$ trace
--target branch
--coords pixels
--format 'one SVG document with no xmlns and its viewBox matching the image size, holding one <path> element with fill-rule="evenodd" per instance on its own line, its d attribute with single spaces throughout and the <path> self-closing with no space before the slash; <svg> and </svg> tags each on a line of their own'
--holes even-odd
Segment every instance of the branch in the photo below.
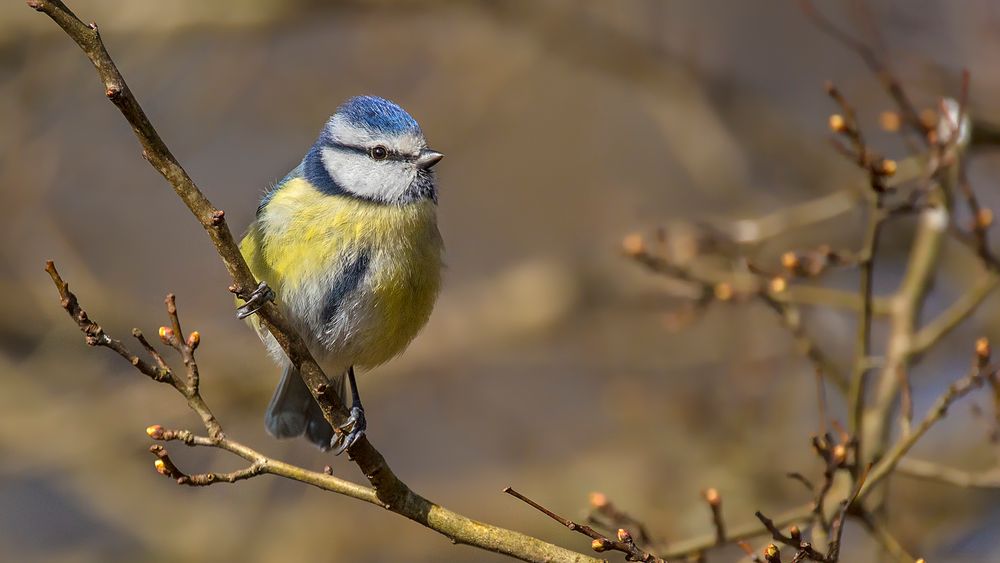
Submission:
<svg viewBox="0 0 1000 563">
<path fill-rule="evenodd" d="M 716 533 L 716 540 L 718 545 L 723 545 L 726 541 L 726 528 L 722 510 L 722 499 L 717 489 L 713 488 L 709 488 L 702 492 L 703 498 L 709 506 L 712 514 L 712 520 Z"/>
<path fill-rule="evenodd" d="M 858 518 L 870 533 L 870 535 L 880 543 L 887 554 L 900 563 L 914 563 L 915 558 L 909 554 L 899 541 L 891 532 L 883 521 L 869 512 L 860 509 L 857 514 Z"/>
<path fill-rule="evenodd" d="M 808 0 L 799 0 L 800 7 L 803 12 L 813 23 L 817 28 L 857 54 L 869 68 L 872 73 L 881 81 L 884 88 L 894 100 L 899 108 L 904 122 L 920 137 L 926 141 L 930 129 L 919 117 L 914 105 L 906 94 L 900 82 L 879 57 L 871 47 L 856 39 L 836 26 L 813 6 L 812 2 Z"/>
<path fill-rule="evenodd" d="M 933 462 L 908 458 L 903 458 L 898 462 L 896 470 L 899 474 L 915 478 L 943 483 L 965 488 L 978 488 L 993 489 L 1000 488 L 1000 467 L 985 471 L 974 472 L 943 466 Z"/>
<path fill-rule="evenodd" d="M 833 219 L 854 209 L 859 201 L 863 200 L 863 192 L 856 189 L 842 189 L 804 202 L 785 207 L 755 218 L 742 219 L 730 222 L 721 221 L 712 226 L 724 232 L 737 244 L 758 244 L 764 241 L 797 229 Z"/>
<path fill-rule="evenodd" d="M 898 165 L 893 161 L 887 160 L 874 152 L 867 145 L 856 118 L 856 112 L 846 99 L 832 83 L 827 83 L 826 88 L 828 94 L 839 106 L 844 115 L 835 114 L 830 117 L 830 127 L 837 136 L 834 146 L 842 151 L 867 173 L 872 198 L 869 203 L 866 230 L 861 249 L 858 253 L 858 263 L 860 271 L 860 283 L 859 292 L 862 302 L 861 315 L 858 324 L 855 347 L 854 368 L 850 383 L 848 402 L 851 413 L 851 428 L 856 435 L 861 427 L 866 401 L 867 378 L 870 368 L 872 321 L 874 313 L 874 266 L 881 232 L 888 214 L 885 209 L 885 199 L 887 188 L 885 178 L 895 175 Z M 846 139 L 850 144 L 849 150 L 838 143 L 840 138 Z M 858 452 L 863 442 L 858 441 L 856 447 Z M 804 10 L 810 6 L 806 2 Z"/>
<path fill-rule="evenodd" d="M 638 538 L 641 543 L 652 543 L 652 537 L 644 523 L 619 508 L 603 493 L 593 492 L 590 496 L 591 514 L 588 519 L 593 523 L 613 529 L 620 528 L 632 528 L 638 530 Z M 607 518 L 607 522 L 599 520 L 597 516 Z"/>
<path fill-rule="evenodd" d="M 853 489 L 849 496 L 840 503 L 840 506 L 832 523 L 830 533 L 833 538 L 829 545 L 826 558 L 827 563 L 836 563 L 839 559 L 845 521 L 848 514 L 852 507 L 858 499 L 858 495 L 866 480 L 871 467 L 869 464 L 856 478 Z"/>
<path fill-rule="evenodd" d="M 885 362 L 878 376 L 873 401 L 865 409 L 859 438 L 864 447 L 862 462 L 866 463 L 883 458 L 890 439 L 890 423 L 901 387 L 907 382 L 909 368 L 917 354 L 914 344 L 917 322 L 937 266 L 948 225 L 951 220 L 947 196 L 954 184 L 954 162 L 961 154 L 964 146 L 956 146 L 946 149 L 935 145 L 934 153 L 952 152 L 952 159 L 944 159 L 942 153 L 931 159 L 928 172 L 928 190 L 940 204 L 925 209 L 920 213 L 917 227 L 907 261 L 907 266 L 900 283 L 892 298 L 895 305 L 889 319 L 889 333 L 885 350 Z M 941 166 L 949 160 L 953 161 L 951 165 Z"/>
<path fill-rule="evenodd" d="M 801 536 L 795 537 L 781 533 L 780 526 L 757 510 L 755 515 L 774 540 L 794 548 L 806 558 L 821 562 L 826 561 L 825 555 L 817 551 L 807 542 L 802 540 Z"/>
<path fill-rule="evenodd" d="M 665 560 L 643 550 L 636 545 L 630 533 L 624 529 L 619 529 L 617 533 L 617 540 L 613 540 L 601 534 L 589 526 L 579 524 L 560 516 L 509 487 L 505 487 L 504 492 L 526 503 L 566 527 L 571 531 L 576 531 L 593 539 L 592 547 L 596 552 L 615 551 L 625 553 L 627 561 L 637 561 L 645 563 L 666 563 Z"/>
<path fill-rule="evenodd" d="M 783 279 L 779 278 L 782 283 L 776 288 L 772 279 L 751 271 L 734 271 L 688 263 L 680 264 L 651 252 L 641 235 L 635 234 L 624 238 L 623 249 L 626 255 L 653 272 L 697 285 L 701 294 L 711 296 L 720 301 L 727 301 L 739 296 L 757 297 L 777 313 L 782 324 L 791 334 L 799 350 L 815 367 L 822 375 L 843 391 L 847 391 L 847 380 L 838 367 L 806 332 L 801 322 L 801 314 L 796 306 L 783 296 L 790 291 Z"/>
<path fill-rule="evenodd" d="M 982 386 L 987 377 L 992 377 L 995 370 L 987 366 L 976 364 L 966 376 L 950 385 L 948 390 L 935 403 L 921 422 L 911 433 L 900 438 L 895 444 L 873 468 L 858 495 L 860 499 L 864 499 L 872 490 L 875 486 L 892 473 L 903 457 L 930 428 L 947 414 L 947 410 L 954 402 L 963 397 L 973 390 Z"/>
<path fill-rule="evenodd" d="M 108 97 L 126 118 L 143 148 L 143 156 L 168 182 L 206 231 L 232 278 L 230 290 L 240 298 L 247 298 L 257 284 L 239 249 L 225 220 L 224 212 L 214 207 L 174 157 L 144 113 L 106 49 L 95 24 L 84 24 L 61 0 L 27 0 L 29 6 L 46 14 L 81 48 L 94 65 Z M 392 511 L 411 519 L 448 537 L 454 541 L 532 561 L 583 561 L 592 559 L 512 531 L 478 522 L 448 510 L 416 494 L 395 475 L 382 456 L 363 436 L 349 449 L 349 454 L 369 480 L 380 503 Z M 274 303 L 268 302 L 258 312 L 261 323 L 267 328 L 295 366 L 330 424 L 336 426 L 347 419 L 347 411 L 334 393 L 321 393 L 328 380 L 295 330 Z M 148 375 L 158 373 L 149 362 L 142 362 L 140 370 Z M 115 342 L 104 343 L 99 333 L 95 333 L 98 343 L 115 349 Z M 119 353 L 131 362 L 135 357 Z"/>
<path fill-rule="evenodd" d="M 996 288 L 1000 282 L 1000 274 L 989 272 L 979 279 L 975 286 L 963 292 L 953 304 L 924 326 L 914 335 L 911 347 L 913 354 L 922 354 L 936 344 L 968 317 Z"/>
<path fill-rule="evenodd" d="M 660 550 L 663 557 L 669 559 L 681 559 L 702 553 L 718 544 L 717 532 L 714 531 L 710 534 L 668 544 L 665 549 Z M 766 534 L 769 530 L 760 522 L 754 522 L 734 527 L 727 527 L 725 539 L 725 543 L 737 542 Z M 773 519 L 774 524 L 780 528 L 809 520 L 812 515 L 812 503 L 786 511 Z"/>
</svg>

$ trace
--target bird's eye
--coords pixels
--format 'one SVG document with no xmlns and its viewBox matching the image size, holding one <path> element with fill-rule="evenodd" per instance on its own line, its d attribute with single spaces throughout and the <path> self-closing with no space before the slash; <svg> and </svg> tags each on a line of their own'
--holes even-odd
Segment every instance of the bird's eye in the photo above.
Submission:
<svg viewBox="0 0 1000 563">
<path fill-rule="evenodd" d="M 370 149 L 370 156 L 375 160 L 385 160 L 389 156 L 389 152 L 387 148 L 381 145 L 378 145 Z"/>
</svg>

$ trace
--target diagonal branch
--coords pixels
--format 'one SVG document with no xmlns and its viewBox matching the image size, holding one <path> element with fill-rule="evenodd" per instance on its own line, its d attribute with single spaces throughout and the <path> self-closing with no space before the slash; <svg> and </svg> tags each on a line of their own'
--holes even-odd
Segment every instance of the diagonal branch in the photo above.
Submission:
<svg viewBox="0 0 1000 563">
<path fill-rule="evenodd" d="M 911 433 L 900 438 L 873 467 L 866 481 L 858 493 L 858 498 L 863 499 L 885 478 L 892 473 L 903 457 L 932 426 L 945 416 L 950 406 L 956 401 L 975 389 L 982 386 L 987 377 L 992 377 L 995 370 L 987 366 L 974 365 L 965 377 L 951 384 L 946 392 L 937 400 L 921 422 Z"/>
<path fill-rule="evenodd" d="M 896 561 L 903 563 L 912 563 L 917 560 L 909 554 L 899 541 L 891 532 L 884 521 L 869 512 L 862 510 L 858 510 L 857 513 L 858 518 L 868 531 L 873 538 L 880 543 L 887 554 Z"/>
</svg>

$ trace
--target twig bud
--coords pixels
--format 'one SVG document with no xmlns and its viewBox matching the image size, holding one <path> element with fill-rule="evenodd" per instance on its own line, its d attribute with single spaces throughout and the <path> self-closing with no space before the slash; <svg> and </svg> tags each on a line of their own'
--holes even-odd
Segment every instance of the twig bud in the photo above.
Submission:
<svg viewBox="0 0 1000 563">
<path fill-rule="evenodd" d="M 828 123 L 831 130 L 835 133 L 842 133 L 847 129 L 847 125 L 844 117 L 838 114 L 833 114 L 829 117 L 829 121 Z"/>
<path fill-rule="evenodd" d="M 893 176 L 897 172 L 898 166 L 895 160 L 889 159 L 882 159 L 879 165 L 878 169 L 878 173 L 884 176 Z"/>
<path fill-rule="evenodd" d="M 715 285 L 714 290 L 715 298 L 721 301 L 727 301 L 733 298 L 734 294 L 733 288 L 730 283 L 722 282 Z"/>
<path fill-rule="evenodd" d="M 189 348 L 193 351 L 197 348 L 200 342 L 200 333 L 197 331 L 192 331 L 189 335 L 187 339 L 187 344 Z"/>
<path fill-rule="evenodd" d="M 603 493 L 599 492 L 591 492 L 589 495 L 589 502 L 592 508 L 596 509 L 600 509 L 606 507 L 609 503 L 607 496 Z"/>
<path fill-rule="evenodd" d="M 791 251 L 783 253 L 781 259 L 782 266 L 786 269 L 790 271 L 794 271 L 798 267 L 799 263 L 799 259 L 796 253 Z"/>
<path fill-rule="evenodd" d="M 975 350 L 979 364 L 984 364 L 989 361 L 991 354 L 991 348 L 989 340 L 985 337 L 982 337 L 976 340 Z"/>
<path fill-rule="evenodd" d="M 901 119 L 898 113 L 893 111 L 883 111 L 879 117 L 879 124 L 882 129 L 887 132 L 896 132 L 900 129 L 901 123 Z"/>
<path fill-rule="evenodd" d="M 629 543 L 633 541 L 631 534 L 627 530 L 623 528 L 619 528 L 617 532 L 617 537 L 620 542 Z"/>
<path fill-rule="evenodd" d="M 977 228 L 984 229 L 990 227 L 994 219 L 994 215 L 991 209 L 987 208 L 980 208 L 977 213 L 975 219 Z"/>
<path fill-rule="evenodd" d="M 218 226 L 222 225 L 225 220 L 225 214 L 224 210 L 218 209 L 220 210 L 216 210 L 212 213 L 211 224 L 214 226 Z"/>
<path fill-rule="evenodd" d="M 153 439 L 158 440 L 163 439 L 164 429 L 161 425 L 156 424 L 154 425 L 148 426 L 145 430 L 148 436 Z"/>
<path fill-rule="evenodd" d="M 170 470 L 162 459 L 155 459 L 154 462 L 154 467 L 159 474 L 169 477 L 171 475 Z"/>
<path fill-rule="evenodd" d="M 626 255 L 635 257 L 646 252 L 645 243 L 641 235 L 633 233 L 625 237 L 622 242 L 622 248 Z"/>
<path fill-rule="evenodd" d="M 159 337 L 164 344 L 170 345 L 170 342 L 174 335 L 174 331 L 170 328 L 165 326 L 161 326 L 158 330 Z"/>
<path fill-rule="evenodd" d="M 769 283 L 769 288 L 772 293 L 780 293 L 784 292 L 787 288 L 787 282 L 783 277 L 778 276 L 771 279 Z"/>
<path fill-rule="evenodd" d="M 801 532 L 800 528 L 796 525 L 792 525 L 789 531 L 789 536 L 796 542 L 801 542 Z"/>
<path fill-rule="evenodd" d="M 591 545 L 592 549 L 596 552 L 603 552 L 607 550 L 612 546 L 612 542 L 605 538 L 599 538 L 593 540 Z"/>
<path fill-rule="evenodd" d="M 703 493 L 703 497 L 708 504 L 712 507 L 717 507 L 721 505 L 721 496 L 717 489 L 713 488 L 707 488 Z"/>
<path fill-rule="evenodd" d="M 939 120 L 937 111 L 931 108 L 926 108 L 920 112 L 919 117 L 920 122 L 924 125 L 926 129 L 930 129 L 932 130 L 936 128 Z"/>
<path fill-rule="evenodd" d="M 765 547 L 763 551 L 763 556 L 765 560 L 769 563 L 780 563 L 780 551 L 776 545 L 772 543 Z"/>
<path fill-rule="evenodd" d="M 836 444 L 832 450 L 832 458 L 836 465 L 842 465 L 846 461 L 847 455 L 847 447 L 843 444 Z"/>
</svg>

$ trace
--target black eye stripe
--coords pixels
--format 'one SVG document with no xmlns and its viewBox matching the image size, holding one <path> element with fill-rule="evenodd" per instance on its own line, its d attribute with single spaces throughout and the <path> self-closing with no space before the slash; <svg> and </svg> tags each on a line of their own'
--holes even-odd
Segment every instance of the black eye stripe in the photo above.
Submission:
<svg viewBox="0 0 1000 563">
<path fill-rule="evenodd" d="M 384 161 L 388 160 L 404 162 L 412 162 L 416 160 L 416 157 L 401 154 L 388 148 L 383 145 L 377 145 L 377 147 L 381 147 L 386 150 L 386 157 L 382 159 L 377 159 L 373 158 L 372 152 L 376 147 L 371 148 L 335 142 L 329 142 L 328 145 L 333 148 L 365 155 L 376 160 Z"/>
</svg>

